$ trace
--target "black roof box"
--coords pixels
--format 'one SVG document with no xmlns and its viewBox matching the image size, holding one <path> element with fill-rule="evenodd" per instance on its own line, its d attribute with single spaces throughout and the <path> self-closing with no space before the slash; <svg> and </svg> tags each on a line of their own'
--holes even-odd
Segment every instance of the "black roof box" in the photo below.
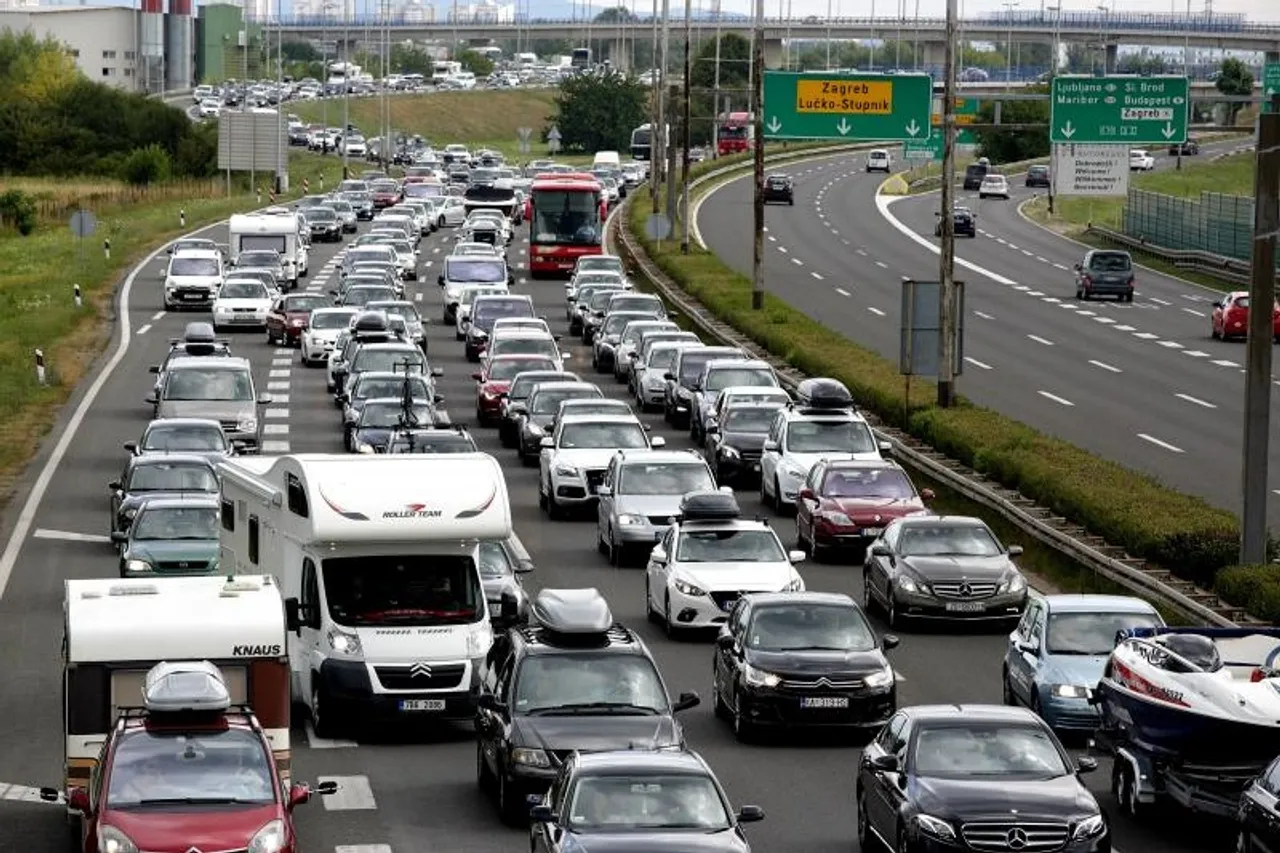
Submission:
<svg viewBox="0 0 1280 853">
<path fill-rule="evenodd" d="M 737 519 L 742 515 L 735 495 L 729 492 L 713 491 L 696 491 L 684 494 L 680 506 L 680 516 L 684 521 L 703 520 L 724 520 Z"/>
<path fill-rule="evenodd" d="M 544 589 L 536 597 L 532 606 L 532 616 L 545 630 L 562 635 L 598 635 L 606 633 L 613 624 L 613 617 L 605 598 L 594 588 L 573 589 Z"/>
<path fill-rule="evenodd" d="M 186 344 L 213 344 L 216 340 L 216 335 L 212 323 L 201 321 L 196 321 L 186 324 L 182 340 Z"/>
<path fill-rule="evenodd" d="M 849 410 L 854 408 L 855 404 L 851 394 L 846 386 L 837 380 L 828 378 L 811 378 L 801 382 L 796 389 L 796 401 L 798 406 L 811 409 L 832 410 Z"/>
<path fill-rule="evenodd" d="M 386 333 L 390 330 L 388 316 L 382 311 L 365 311 L 358 315 L 354 327 L 356 333 L 365 332 Z"/>
</svg>

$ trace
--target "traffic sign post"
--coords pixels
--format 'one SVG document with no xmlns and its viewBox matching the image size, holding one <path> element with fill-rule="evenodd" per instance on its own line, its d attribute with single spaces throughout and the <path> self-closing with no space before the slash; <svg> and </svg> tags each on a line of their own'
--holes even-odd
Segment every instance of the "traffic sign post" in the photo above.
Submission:
<svg viewBox="0 0 1280 853">
<path fill-rule="evenodd" d="M 1064 144 L 1080 143 L 1145 144 L 1172 144 L 1186 142 L 1189 104 L 1187 77 L 1140 77 L 1118 76 L 1098 77 L 1082 76 L 1054 76 L 1051 92 L 1050 142 Z"/>
<path fill-rule="evenodd" d="M 763 101 L 764 135 L 766 139 L 905 140 L 929 138 L 933 80 L 925 74 L 905 74 L 901 75 L 816 73 L 808 74 L 766 71 L 763 76 Z"/>
<path fill-rule="evenodd" d="M 532 128 L 526 127 L 517 127 L 518 146 L 520 154 L 526 154 L 530 153 L 530 139 L 532 132 Z"/>
<path fill-rule="evenodd" d="M 1272 108 L 1270 102 L 1273 96 L 1280 93 L 1280 62 L 1269 62 L 1264 65 L 1263 74 L 1263 89 L 1266 100 L 1264 107 L 1264 112 L 1270 112 Z"/>
<path fill-rule="evenodd" d="M 548 152 L 552 154 L 558 153 L 561 147 L 562 134 L 555 125 L 550 130 L 547 137 L 547 144 Z"/>
</svg>

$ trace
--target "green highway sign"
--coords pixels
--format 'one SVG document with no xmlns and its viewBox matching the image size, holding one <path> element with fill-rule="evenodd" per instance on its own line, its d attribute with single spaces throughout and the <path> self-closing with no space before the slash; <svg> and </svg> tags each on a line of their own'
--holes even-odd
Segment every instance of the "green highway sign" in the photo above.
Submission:
<svg viewBox="0 0 1280 853">
<path fill-rule="evenodd" d="M 1263 109 L 1270 112 L 1270 100 L 1274 94 L 1280 94 L 1280 62 L 1273 62 L 1264 64 L 1263 77 L 1263 91 L 1267 101 Z"/>
<path fill-rule="evenodd" d="M 801 73 L 765 71 L 763 85 L 764 135 L 766 139 L 906 140 L 929 138 L 933 80 L 926 74 L 848 74 L 825 72 Z"/>
<path fill-rule="evenodd" d="M 978 122 L 979 99 L 959 97 L 955 99 L 954 112 L 957 129 L 955 141 L 957 145 L 972 145 L 978 143 L 975 134 L 964 126 Z M 938 135 L 942 122 L 942 102 L 939 98 L 934 105 L 931 123 L 934 128 L 934 136 Z"/>
<path fill-rule="evenodd" d="M 1070 75 L 1053 77 L 1051 93 L 1050 137 L 1052 143 L 1172 144 L 1186 141 L 1189 102 L 1187 77 L 1087 76 Z"/>
<path fill-rule="evenodd" d="M 940 132 L 935 131 L 927 140 L 909 140 L 903 143 L 903 154 L 905 160 L 943 160 L 943 138 Z"/>
</svg>

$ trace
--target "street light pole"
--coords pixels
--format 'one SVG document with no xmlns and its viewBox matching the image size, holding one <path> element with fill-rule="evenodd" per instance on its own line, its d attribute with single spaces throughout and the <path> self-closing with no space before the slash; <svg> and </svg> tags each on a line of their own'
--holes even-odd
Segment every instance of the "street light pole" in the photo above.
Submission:
<svg viewBox="0 0 1280 853">
<path fill-rule="evenodd" d="M 718 138 L 720 127 L 719 115 L 721 107 L 720 94 L 721 50 L 721 6 L 722 0 L 715 0 L 714 12 L 715 16 L 715 42 L 714 65 L 713 100 L 713 126 L 712 155 L 713 159 L 719 156 L 718 145 Z"/>
<path fill-rule="evenodd" d="M 828 0 L 827 5 L 826 53 L 825 68 L 831 71 L 831 59 L 832 37 L 831 25 L 832 19 L 832 0 Z"/>
<path fill-rule="evenodd" d="M 683 143 L 681 181 L 682 206 L 681 211 L 681 253 L 687 255 L 689 251 L 689 180 L 691 137 L 691 52 L 692 30 L 692 0 L 685 0 L 685 27 L 683 75 Z"/>
<path fill-rule="evenodd" d="M 954 229 L 953 198 L 956 167 L 955 160 L 955 109 L 956 65 L 954 56 L 957 10 L 957 0 L 947 0 L 945 30 L 943 111 L 942 109 L 943 170 L 941 186 L 941 243 L 939 257 L 940 304 L 939 309 L 940 341 L 940 357 L 938 366 L 937 405 L 945 409 L 953 404 L 955 392 L 955 357 L 958 345 L 956 337 L 956 290 L 954 276 Z"/>
<path fill-rule="evenodd" d="M 755 0 L 753 33 L 751 107 L 754 130 L 753 153 L 753 284 L 751 304 L 753 310 L 763 310 L 764 294 L 763 256 L 764 252 L 764 207 L 763 192 L 764 170 L 764 129 L 763 106 L 764 38 L 763 32 L 764 0 Z"/>
<path fill-rule="evenodd" d="M 349 76 L 351 47 L 350 27 L 354 0 L 342 0 L 344 20 L 344 44 L 343 48 L 344 64 L 343 89 L 343 133 L 345 134 L 350 123 L 349 106 L 350 84 Z M 342 153 L 343 171 L 343 180 L 350 179 L 350 171 L 348 153 L 344 144 Z"/>
<path fill-rule="evenodd" d="M 1099 19 L 1099 49 L 1101 72 L 1102 77 L 1107 74 L 1107 68 L 1106 53 L 1107 47 L 1105 39 L 1105 27 L 1107 16 L 1110 10 L 1107 6 L 1099 4 L 1096 8 L 1100 12 Z"/>
</svg>

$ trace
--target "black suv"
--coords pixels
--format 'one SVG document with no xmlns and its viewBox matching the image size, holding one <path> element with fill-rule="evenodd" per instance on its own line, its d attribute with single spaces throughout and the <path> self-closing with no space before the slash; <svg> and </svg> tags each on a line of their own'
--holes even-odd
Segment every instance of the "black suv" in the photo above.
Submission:
<svg viewBox="0 0 1280 853">
<path fill-rule="evenodd" d="M 976 237 L 976 217 L 969 208 L 956 205 L 953 209 L 953 234 L 957 237 L 961 236 Z M 942 216 L 938 213 L 938 220 L 935 226 L 935 237 L 942 237 Z"/>
<path fill-rule="evenodd" d="M 968 165 L 966 168 L 963 180 L 963 190 L 970 191 L 976 191 L 980 189 L 983 180 L 991 170 L 990 162 L 986 158 L 982 158 L 978 162 Z"/>
<path fill-rule="evenodd" d="M 762 193 L 764 203 L 777 202 L 784 202 L 789 205 L 794 205 L 794 187 L 792 179 L 785 175 L 772 175 L 765 178 Z"/>
<path fill-rule="evenodd" d="M 476 720 L 478 781 L 482 789 L 494 795 L 504 822 L 525 823 L 529 815 L 529 796 L 545 794 L 566 758 L 575 751 L 683 748 L 685 735 L 674 714 L 699 704 L 697 693 L 682 693 L 673 704 L 650 652 L 637 634 L 614 621 L 607 603 L 596 589 L 543 589 L 533 603 L 529 625 L 513 627 L 496 639 L 484 666 Z M 501 606 L 506 624 L 516 621 L 515 601 L 505 596 Z"/>
</svg>

